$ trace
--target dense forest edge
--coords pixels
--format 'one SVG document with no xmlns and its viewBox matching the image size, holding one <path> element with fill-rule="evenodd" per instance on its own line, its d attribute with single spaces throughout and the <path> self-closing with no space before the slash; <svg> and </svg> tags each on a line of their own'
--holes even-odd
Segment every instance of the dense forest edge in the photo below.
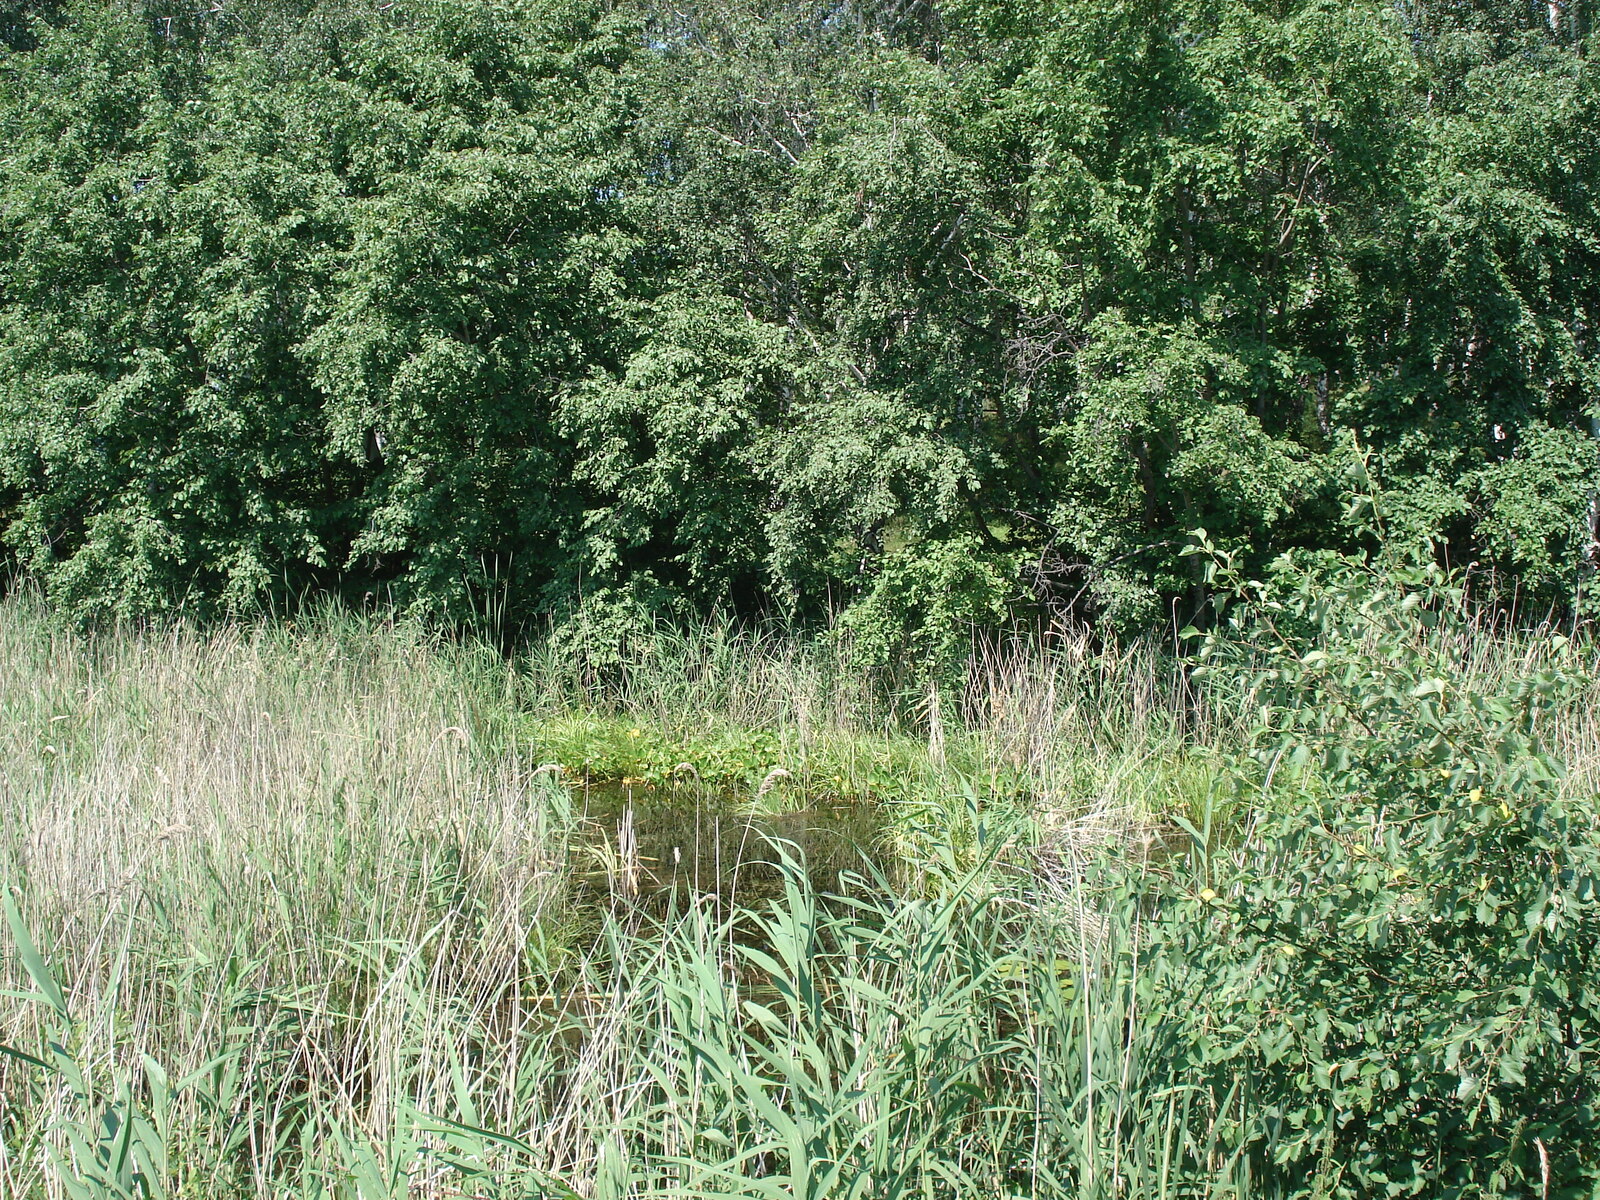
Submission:
<svg viewBox="0 0 1600 1200">
<path fill-rule="evenodd" d="M 1600 286 L 1600 115 L 1587 0 L 1563 3 L 913 2 L 636 4 L 227 0 L 208 6 L 135 3 L 22 3 L 0 15 L 0 508 L 9 563 L 80 615 L 287 609 L 328 593 L 454 620 L 489 610 L 519 629 L 584 610 L 599 624 L 722 612 L 811 622 L 850 610 L 879 660 L 961 658 L 967 628 L 1027 616 L 1169 632 L 1207 615 L 1196 530 L 1257 573 L 1280 554 L 1372 549 L 1340 501 L 1357 471 L 1390 496 L 1385 533 L 1469 574 L 1474 596 L 1534 620 L 1591 615 L 1600 530 L 1596 288 Z"/>
</svg>

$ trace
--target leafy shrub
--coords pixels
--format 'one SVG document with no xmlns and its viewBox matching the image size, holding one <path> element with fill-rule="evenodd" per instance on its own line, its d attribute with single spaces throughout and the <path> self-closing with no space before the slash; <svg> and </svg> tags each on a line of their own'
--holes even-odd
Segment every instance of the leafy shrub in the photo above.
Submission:
<svg viewBox="0 0 1600 1200">
<path fill-rule="evenodd" d="M 626 587 L 595 590 L 565 609 L 551 627 L 548 650 L 570 676 L 590 686 L 615 676 L 632 658 L 641 642 L 648 643 L 658 630 L 669 599 L 648 576 L 633 578 Z"/>
<path fill-rule="evenodd" d="M 1153 957 L 1165 965 L 1147 976 L 1146 1014 L 1177 1013 L 1192 1038 L 1186 1073 L 1218 1095 L 1242 1092 L 1251 1101 L 1233 1134 L 1256 1158 L 1261 1177 L 1293 1183 L 1319 1175 L 1334 1195 L 1589 1196 L 1600 1183 L 1600 1106 L 1593 1082 L 1600 1067 L 1600 852 L 1594 799 L 1564 796 L 1562 767 L 1544 737 L 1554 710 L 1581 682 L 1558 669 L 1540 670 L 1507 687 L 1478 681 L 1459 661 L 1460 582 L 1433 567 L 1379 568 L 1339 558 L 1312 571 L 1283 561 L 1270 583 L 1246 586 L 1247 601 L 1202 647 L 1202 678 L 1254 712 L 1255 767 L 1243 769 L 1264 792 L 1297 770 L 1318 782 L 1265 812 L 1237 855 L 1214 854 L 1197 828 L 1198 881 L 1157 886 Z"/>
<path fill-rule="evenodd" d="M 864 667 L 949 684 L 966 667 L 974 628 L 994 627 L 1006 621 L 1009 604 L 1019 599 L 1016 555 L 985 551 L 975 538 L 965 537 L 921 544 L 888 557 L 870 592 L 845 612 L 840 624 L 853 636 L 853 646 Z"/>
</svg>

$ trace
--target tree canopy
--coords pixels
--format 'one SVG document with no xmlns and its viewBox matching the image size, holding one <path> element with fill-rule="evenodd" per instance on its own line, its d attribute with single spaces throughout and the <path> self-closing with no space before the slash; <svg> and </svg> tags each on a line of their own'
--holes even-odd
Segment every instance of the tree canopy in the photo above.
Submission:
<svg viewBox="0 0 1600 1200">
<path fill-rule="evenodd" d="M 1029 605 L 1131 629 L 1191 617 L 1205 597 L 1194 533 L 1249 562 L 1299 548 L 1350 550 L 1365 536 L 1339 499 L 1352 468 L 1381 487 L 1387 531 L 1472 572 L 1479 596 L 1539 613 L 1585 614 L 1600 547 L 1600 76 L 1589 53 L 1591 5 L 1446 0 L 704 0 L 224 0 L 12 3 L 0 15 L 0 518 L 10 561 L 79 612 L 260 605 L 317 592 L 376 593 L 448 618 L 494 593 L 517 616 L 562 612 L 577 603 L 814 615 L 853 604 L 864 626 L 898 622 L 913 645 L 930 610 L 985 621 Z"/>
</svg>

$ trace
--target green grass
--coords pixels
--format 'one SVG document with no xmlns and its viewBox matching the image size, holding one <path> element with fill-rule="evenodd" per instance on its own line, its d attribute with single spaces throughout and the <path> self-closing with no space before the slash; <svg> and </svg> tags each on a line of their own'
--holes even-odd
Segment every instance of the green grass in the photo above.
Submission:
<svg viewBox="0 0 1600 1200">
<path fill-rule="evenodd" d="M 975 663 L 968 693 L 942 701 L 874 694 L 836 645 L 718 627 L 640 640 L 631 660 L 600 674 L 540 646 L 513 658 L 406 626 L 329 613 L 297 621 L 83 635 L 62 629 L 26 597 L 0 602 L 0 873 L 8 903 L 0 1024 L 0 1196 L 43 1197 L 1024 1196 L 1145 1197 L 1252 1194 L 1262 1187 L 1227 1141 L 1251 1098 L 1181 1084 L 1179 1027 L 1138 1017 L 1137 907 L 1099 908 L 1072 864 L 1108 842 L 1181 874 L 1184 862 L 1147 843 L 1166 817 L 1213 818 L 1242 838 L 1261 801 L 1261 780 L 1238 771 L 1228 720 L 1193 710 L 1158 651 L 1017 646 Z M 774 766 L 791 771 L 795 802 L 863 795 L 883 807 L 891 870 L 842 901 L 821 898 L 802 874 L 756 915 L 711 899 L 667 915 L 581 895 L 570 879 L 579 813 L 549 762 L 574 775 L 665 782 L 686 761 L 702 783 L 755 800 Z M 1576 788 L 1595 779 L 1594 712 L 1574 709 L 1565 738 Z M 1491 646 L 1469 668 L 1514 673 L 1528 651 Z"/>
</svg>

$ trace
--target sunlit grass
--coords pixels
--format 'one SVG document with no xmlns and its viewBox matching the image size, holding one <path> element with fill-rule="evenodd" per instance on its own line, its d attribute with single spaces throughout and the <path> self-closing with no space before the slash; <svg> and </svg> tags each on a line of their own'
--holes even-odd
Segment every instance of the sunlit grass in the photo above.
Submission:
<svg viewBox="0 0 1600 1200">
<path fill-rule="evenodd" d="M 1241 763 L 1228 721 L 1194 702 L 1174 665 L 1152 648 L 1002 647 L 975 659 L 966 692 L 940 700 L 872 693 L 836 644 L 720 627 L 644 640 L 621 670 L 592 671 L 541 646 L 514 657 L 408 626 L 329 612 L 296 621 L 75 634 L 22 597 L 0 605 L 0 877 L 14 906 L 1 981 L 0 1191 L 5 1197 L 860 1195 L 1162 1196 L 1179 1163 L 1237 1195 L 1246 1169 L 1193 1139 L 1225 1118 L 1223 1102 L 1144 1082 L 1182 1057 L 1164 1026 L 1132 1023 L 1126 913 L 1094 913 L 1070 867 L 1097 845 L 1158 863 L 1184 851 L 1172 820 L 1238 831 L 1259 807 L 1310 795 L 1315 783 Z M 858 795 L 884 811 L 884 876 L 827 903 L 801 874 L 759 920 L 714 896 L 669 916 L 583 895 L 572 884 L 576 776 L 637 780 L 639 800 L 681 778 L 771 806 Z M 1511 640 L 1462 643 L 1462 663 L 1483 677 L 1512 677 L 1539 657 L 1579 651 Z M 1600 762 L 1596 708 L 1578 706 L 1559 730 L 1576 789 L 1593 785 Z"/>
</svg>

